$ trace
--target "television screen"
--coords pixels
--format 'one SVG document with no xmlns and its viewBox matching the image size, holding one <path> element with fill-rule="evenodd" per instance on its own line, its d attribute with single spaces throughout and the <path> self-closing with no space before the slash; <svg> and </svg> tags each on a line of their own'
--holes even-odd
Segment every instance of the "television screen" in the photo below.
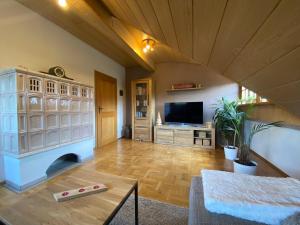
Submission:
<svg viewBox="0 0 300 225">
<path fill-rule="evenodd" d="M 172 103 L 165 103 L 164 111 L 165 117 L 165 122 L 182 123 L 184 123 L 203 124 L 203 102 L 176 102 Z"/>
</svg>

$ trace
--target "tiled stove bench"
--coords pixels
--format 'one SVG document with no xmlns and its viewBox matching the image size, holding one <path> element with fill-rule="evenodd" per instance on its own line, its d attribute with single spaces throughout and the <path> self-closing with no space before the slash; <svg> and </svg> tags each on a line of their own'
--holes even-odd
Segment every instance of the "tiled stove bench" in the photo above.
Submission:
<svg viewBox="0 0 300 225">
<path fill-rule="evenodd" d="M 93 88 L 70 80 L 36 72 L 13 68 L 0 70 L 0 149 L 3 154 L 5 181 L 8 186 L 19 191 L 24 189 L 47 178 L 46 171 L 55 160 L 67 154 L 76 154 L 80 162 L 93 157 L 94 135 L 94 95 Z"/>
</svg>

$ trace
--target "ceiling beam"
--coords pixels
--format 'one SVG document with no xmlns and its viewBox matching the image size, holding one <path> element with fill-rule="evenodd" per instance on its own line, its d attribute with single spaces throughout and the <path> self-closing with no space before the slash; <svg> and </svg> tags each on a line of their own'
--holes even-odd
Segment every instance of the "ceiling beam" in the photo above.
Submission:
<svg viewBox="0 0 300 225">
<path fill-rule="evenodd" d="M 125 24 L 122 22 L 117 18 L 111 15 L 109 11 L 106 7 L 101 1 L 93 0 L 85 0 L 85 1 L 90 7 L 115 34 L 132 50 L 128 52 L 131 57 L 141 66 L 145 69 L 149 71 L 154 71 L 155 67 L 154 62 L 150 59 L 149 55 L 145 54 L 142 50 L 143 46 L 142 45 L 142 40 L 137 40 L 131 31 L 131 30 L 136 28 L 134 28 Z"/>
</svg>

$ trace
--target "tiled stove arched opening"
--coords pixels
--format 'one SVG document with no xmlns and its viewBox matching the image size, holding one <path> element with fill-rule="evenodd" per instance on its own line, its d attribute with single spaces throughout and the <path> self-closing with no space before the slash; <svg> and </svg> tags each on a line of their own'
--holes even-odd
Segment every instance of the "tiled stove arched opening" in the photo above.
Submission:
<svg viewBox="0 0 300 225">
<path fill-rule="evenodd" d="M 73 153 L 69 153 L 61 156 L 51 163 L 47 170 L 46 171 L 47 178 L 51 177 L 62 171 L 78 164 L 80 160 L 79 161 L 79 156 Z"/>
<path fill-rule="evenodd" d="M 22 191 L 35 185 L 47 179 L 58 171 L 76 163 L 85 161 L 93 158 L 94 138 L 94 94 L 93 87 L 63 78 L 56 77 L 42 73 L 14 68 L 10 69 L 0 69 L 0 102 L 3 106 L 1 109 L 0 120 L 6 122 L 0 125 L 0 149 L 3 156 L 4 176 L 6 186 L 15 191 Z"/>
</svg>

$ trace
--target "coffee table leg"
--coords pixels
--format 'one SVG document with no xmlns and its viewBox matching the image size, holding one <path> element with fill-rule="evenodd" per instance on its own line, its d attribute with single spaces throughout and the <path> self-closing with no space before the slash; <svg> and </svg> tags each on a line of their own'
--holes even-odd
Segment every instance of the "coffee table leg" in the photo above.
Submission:
<svg viewBox="0 0 300 225">
<path fill-rule="evenodd" d="M 135 192 L 135 225 L 138 225 L 138 182 L 135 187 L 134 194 Z"/>
</svg>

